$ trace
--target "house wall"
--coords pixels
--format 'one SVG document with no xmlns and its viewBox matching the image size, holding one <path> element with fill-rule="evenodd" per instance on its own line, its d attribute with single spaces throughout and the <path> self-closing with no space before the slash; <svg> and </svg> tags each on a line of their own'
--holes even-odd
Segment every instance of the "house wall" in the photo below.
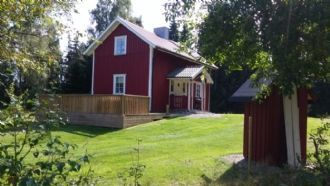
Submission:
<svg viewBox="0 0 330 186">
<path fill-rule="evenodd" d="M 194 64 L 190 62 L 169 54 L 161 51 L 156 50 L 154 51 L 153 68 L 152 90 L 152 112 L 165 112 L 166 110 L 166 105 L 169 104 L 169 81 L 167 78 L 167 74 L 174 70 L 174 69 L 187 65 L 194 65 Z"/>
<path fill-rule="evenodd" d="M 205 91 L 203 91 L 203 98 L 205 102 L 204 109 L 203 106 L 201 107 L 203 111 L 209 111 L 209 103 L 210 105 L 209 101 L 210 101 L 209 97 L 209 93 L 211 84 L 206 84 L 208 83 L 202 85 L 202 87 L 205 88 Z M 195 98 L 196 84 L 196 82 L 202 82 L 200 75 L 198 76 L 194 79 L 195 82 L 193 88 L 193 98 Z"/>
<path fill-rule="evenodd" d="M 284 116 L 283 107 L 283 97 L 274 89 L 269 97 L 261 103 L 255 102 L 249 102 L 245 104 L 244 123 L 244 144 L 243 153 L 245 158 L 248 158 L 248 120 L 249 116 L 252 116 L 252 160 L 272 165 L 281 165 L 287 163 L 287 153 Z M 302 161 L 306 161 L 306 139 L 307 117 L 307 92 L 303 90 L 299 90 L 298 93 L 299 119 L 301 148 L 301 155 Z"/>
<path fill-rule="evenodd" d="M 141 95 L 148 96 L 149 53 L 149 45 L 144 42 L 133 33 L 120 24 L 103 43 L 95 50 L 94 79 L 94 94 L 113 94 L 113 74 L 126 74 L 126 94 Z M 114 36 L 127 35 L 127 51 L 126 55 L 114 56 Z"/>
<path fill-rule="evenodd" d="M 209 104 L 210 98 L 210 84 L 206 84 L 206 105 L 205 109 L 206 111 L 210 111 L 209 106 L 210 102 Z"/>
</svg>

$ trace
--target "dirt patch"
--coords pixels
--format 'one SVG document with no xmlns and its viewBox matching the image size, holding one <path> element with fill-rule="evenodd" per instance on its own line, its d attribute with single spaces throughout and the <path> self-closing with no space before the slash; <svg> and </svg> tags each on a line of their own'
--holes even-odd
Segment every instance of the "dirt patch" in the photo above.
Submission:
<svg viewBox="0 0 330 186">
<path fill-rule="evenodd" d="M 229 163 L 236 164 L 240 162 L 241 162 L 241 163 L 245 161 L 244 158 L 245 157 L 241 154 L 232 154 L 230 155 L 229 155 L 221 157 L 221 159 L 222 159 L 227 162 Z"/>
</svg>

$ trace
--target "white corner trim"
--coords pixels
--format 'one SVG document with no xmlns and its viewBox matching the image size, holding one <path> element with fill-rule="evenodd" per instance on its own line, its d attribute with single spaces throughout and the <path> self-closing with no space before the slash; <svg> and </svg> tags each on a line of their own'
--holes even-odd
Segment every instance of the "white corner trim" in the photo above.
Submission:
<svg viewBox="0 0 330 186">
<path fill-rule="evenodd" d="M 113 95 L 122 95 L 126 94 L 126 74 L 113 74 L 113 93 L 112 91 Z M 124 79 L 123 93 L 116 93 L 115 90 L 116 77 L 123 77 Z"/>
<path fill-rule="evenodd" d="M 92 67 L 92 73 L 91 88 L 91 95 L 94 95 L 94 78 L 95 72 L 94 74 L 95 69 L 94 71 L 95 67 L 95 52 L 93 52 Z"/>
<path fill-rule="evenodd" d="M 148 89 L 149 105 L 149 111 L 151 111 L 152 95 L 152 81 L 153 65 L 153 54 L 154 50 L 151 45 L 150 47 L 149 45 L 149 70 L 148 85 Z"/>
<path fill-rule="evenodd" d="M 301 157 L 300 135 L 299 116 L 298 99 L 296 87 L 294 91 L 295 92 L 291 95 L 291 99 L 289 96 L 284 96 L 283 99 L 284 114 L 285 124 L 286 139 L 287 149 L 287 160 L 289 165 L 295 167 L 299 166 L 299 160 Z"/>
</svg>

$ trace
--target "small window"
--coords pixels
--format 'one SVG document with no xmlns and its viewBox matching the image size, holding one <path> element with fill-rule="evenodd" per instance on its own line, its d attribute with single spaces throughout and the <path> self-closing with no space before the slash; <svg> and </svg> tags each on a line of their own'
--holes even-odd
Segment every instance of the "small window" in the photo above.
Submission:
<svg viewBox="0 0 330 186">
<path fill-rule="evenodd" d="M 114 55 L 125 55 L 126 53 L 127 40 L 127 36 L 126 35 L 124 36 L 119 36 L 115 37 L 114 50 Z"/>
<path fill-rule="evenodd" d="M 170 89 L 170 92 L 174 92 L 174 81 L 172 79 L 170 83 L 171 83 Z"/>
<path fill-rule="evenodd" d="M 195 95 L 195 97 L 201 98 L 201 85 L 200 84 L 196 84 Z"/>
<path fill-rule="evenodd" d="M 184 94 L 186 91 L 186 85 L 187 84 L 183 83 L 183 89 L 182 90 Z"/>
<path fill-rule="evenodd" d="M 116 74 L 114 75 L 113 84 L 113 94 L 117 95 L 124 94 L 125 94 L 126 79 L 126 75 L 124 74 Z"/>
</svg>

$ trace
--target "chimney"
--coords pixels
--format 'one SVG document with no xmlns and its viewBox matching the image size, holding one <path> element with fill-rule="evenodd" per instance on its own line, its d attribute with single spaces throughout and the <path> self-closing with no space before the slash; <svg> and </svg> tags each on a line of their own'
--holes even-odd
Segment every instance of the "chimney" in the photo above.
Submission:
<svg viewBox="0 0 330 186">
<path fill-rule="evenodd" d="M 169 28 L 165 27 L 157 27 L 159 28 L 154 28 L 154 33 L 158 36 L 165 39 L 169 39 Z"/>
</svg>

